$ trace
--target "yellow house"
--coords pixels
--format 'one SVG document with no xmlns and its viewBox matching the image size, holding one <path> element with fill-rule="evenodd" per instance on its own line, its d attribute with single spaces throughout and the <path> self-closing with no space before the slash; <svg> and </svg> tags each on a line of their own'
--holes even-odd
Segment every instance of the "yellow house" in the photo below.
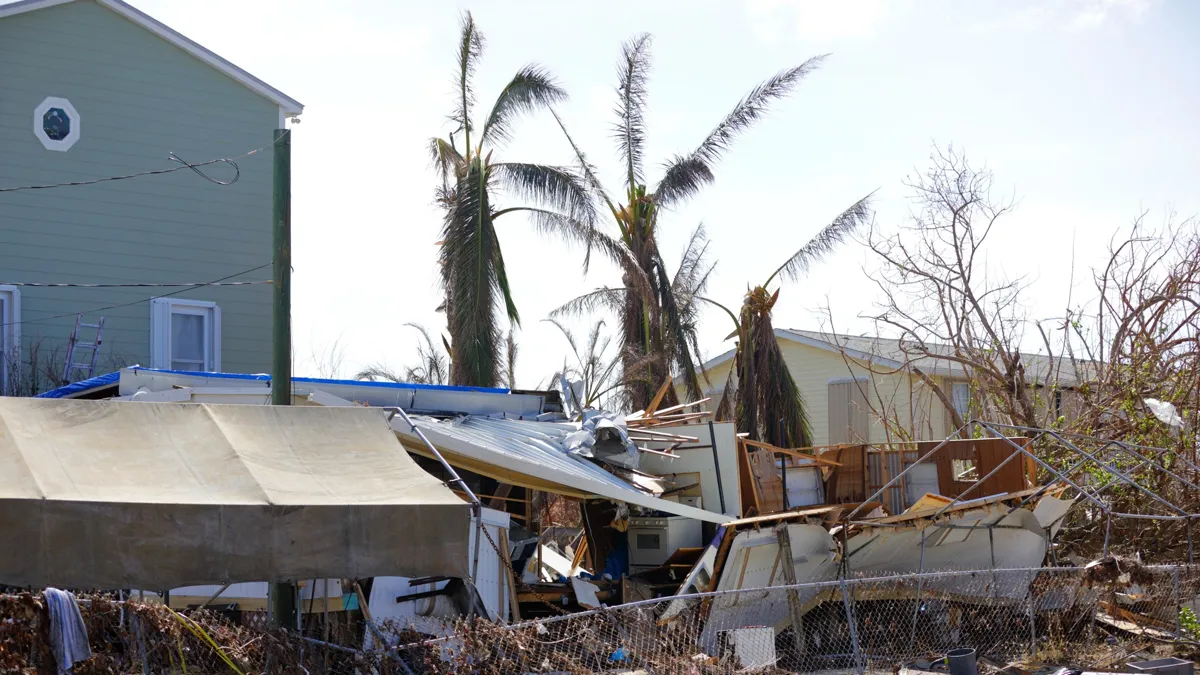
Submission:
<svg viewBox="0 0 1200 675">
<path fill-rule="evenodd" d="M 946 406 L 917 372 L 923 373 L 936 383 L 964 421 L 987 415 L 973 398 L 970 374 L 958 362 L 916 350 L 914 343 L 888 338 L 854 336 L 793 329 L 774 329 L 780 348 L 805 402 L 815 445 L 941 439 L 956 431 Z M 1036 354 L 1022 354 L 1027 374 L 1035 389 L 1034 399 L 1043 419 L 1051 420 L 1070 413 L 1078 380 L 1072 363 Z M 730 350 L 704 363 L 708 376 L 706 395 L 711 396 L 710 406 L 715 408 L 728 382 L 735 352 Z M 952 348 L 944 345 L 926 345 L 932 351 L 949 356 Z"/>
</svg>

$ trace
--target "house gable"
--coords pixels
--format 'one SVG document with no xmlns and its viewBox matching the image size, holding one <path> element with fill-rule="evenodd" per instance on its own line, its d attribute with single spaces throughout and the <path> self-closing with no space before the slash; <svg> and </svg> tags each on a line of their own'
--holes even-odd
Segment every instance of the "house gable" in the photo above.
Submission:
<svg viewBox="0 0 1200 675">
<path fill-rule="evenodd" d="M 81 0 L 85 2 L 94 2 L 121 16 L 178 48 L 277 105 L 280 109 L 281 117 L 299 115 L 303 109 L 302 104 L 249 73 L 122 0 Z M 82 1 L 78 0 L 20 0 L 6 4 L 0 4 L 0 19 Z"/>
<path fill-rule="evenodd" d="M 0 266 L 4 281 L 19 283 L 82 284 L 163 283 L 260 280 L 270 276 L 272 185 L 271 142 L 280 117 L 280 106 L 112 10 L 98 0 L 77 0 L 19 12 L 0 17 L 0 187 L 58 184 L 179 167 L 167 158 L 172 154 L 193 163 L 224 157 L 237 158 L 238 181 L 220 186 L 188 171 L 80 186 L 5 192 L 0 210 Z M 149 288 L 21 288 L 21 341 L 25 360 L 34 348 L 60 372 L 65 362 L 64 345 L 80 312 L 90 321 L 105 317 L 103 344 L 96 368 L 101 371 L 136 363 L 150 365 L 150 295 L 172 293 L 176 298 L 215 303 L 221 310 L 222 369 L 238 372 L 260 372 L 270 367 L 270 286 L 264 285 L 161 289 Z M 32 128 L 38 108 L 48 99 L 66 100 L 82 122 L 82 132 L 68 150 L 45 147 Z M 212 164 L 202 169 L 215 180 L 230 181 L 236 172 L 229 164 Z"/>
</svg>

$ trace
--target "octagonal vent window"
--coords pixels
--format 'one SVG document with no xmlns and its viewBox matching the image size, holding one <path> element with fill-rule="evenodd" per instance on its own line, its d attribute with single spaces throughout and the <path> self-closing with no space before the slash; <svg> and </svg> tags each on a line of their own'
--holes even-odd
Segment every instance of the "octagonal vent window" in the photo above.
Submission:
<svg viewBox="0 0 1200 675">
<path fill-rule="evenodd" d="M 47 150 L 64 151 L 69 150 L 81 137 L 81 118 L 78 112 L 66 98 L 48 97 L 35 110 L 33 125 L 34 134 Z"/>
</svg>

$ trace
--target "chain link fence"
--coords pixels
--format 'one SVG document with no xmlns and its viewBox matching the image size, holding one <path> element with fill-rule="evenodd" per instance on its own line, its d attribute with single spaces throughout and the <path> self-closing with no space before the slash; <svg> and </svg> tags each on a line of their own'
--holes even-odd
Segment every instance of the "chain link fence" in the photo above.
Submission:
<svg viewBox="0 0 1200 675">
<path fill-rule="evenodd" d="M 464 620 L 443 625 L 434 638 L 404 626 L 340 620 L 327 634 L 323 625 L 309 625 L 305 634 L 268 630 L 235 617 L 211 612 L 176 613 L 162 606 L 117 602 L 97 596 L 80 601 L 94 656 L 74 668 L 73 673 L 298 673 L 338 675 L 408 673 L 601 673 L 893 672 L 897 666 L 913 664 L 934 670 L 939 657 L 956 648 L 974 649 L 982 670 L 1011 664 L 1109 668 L 1144 658 L 1190 657 L 1200 644 L 1200 625 L 1193 610 L 1200 591 L 1200 567 L 1172 566 L 1147 567 L 1113 558 L 1085 567 L 948 572 L 828 582 L 664 598 L 509 625 Z M 0 596 L 0 672 L 53 672 L 46 612 L 39 595 Z M 362 650 L 367 630 L 374 645 L 389 644 L 387 649 Z"/>
</svg>

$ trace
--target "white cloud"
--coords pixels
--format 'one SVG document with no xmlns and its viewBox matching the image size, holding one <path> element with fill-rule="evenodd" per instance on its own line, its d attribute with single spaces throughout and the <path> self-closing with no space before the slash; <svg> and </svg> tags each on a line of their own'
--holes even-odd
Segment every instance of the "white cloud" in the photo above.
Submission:
<svg viewBox="0 0 1200 675">
<path fill-rule="evenodd" d="M 773 43 L 783 39 L 797 38 L 812 43 L 828 43 L 851 39 L 868 39 L 873 37 L 881 23 L 896 10 L 895 4 L 882 0 L 750 0 L 747 4 L 747 12 L 752 28 L 759 39 Z"/>
<path fill-rule="evenodd" d="M 980 32 L 1011 31 L 1031 32 L 1044 29 L 1085 31 L 1095 29 L 1107 24 L 1136 23 L 1142 20 L 1158 0 L 1058 0 L 1054 2 L 1039 1 L 1019 8 L 1004 4 L 1004 12 L 973 24 L 972 29 Z"/>
<path fill-rule="evenodd" d="M 1074 3 L 1075 7 L 1070 23 L 1071 28 L 1082 30 L 1096 28 L 1110 21 L 1123 21 L 1138 22 L 1147 13 L 1153 0 L 1082 0 Z"/>
</svg>

